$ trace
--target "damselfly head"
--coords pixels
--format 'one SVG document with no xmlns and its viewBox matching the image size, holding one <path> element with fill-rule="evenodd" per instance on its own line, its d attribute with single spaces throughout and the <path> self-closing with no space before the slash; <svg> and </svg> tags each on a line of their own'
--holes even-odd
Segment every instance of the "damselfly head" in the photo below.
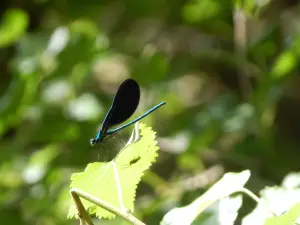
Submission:
<svg viewBox="0 0 300 225">
<path fill-rule="evenodd" d="M 94 137 L 93 139 L 90 139 L 90 145 L 93 146 L 97 143 L 97 141 Z"/>
</svg>

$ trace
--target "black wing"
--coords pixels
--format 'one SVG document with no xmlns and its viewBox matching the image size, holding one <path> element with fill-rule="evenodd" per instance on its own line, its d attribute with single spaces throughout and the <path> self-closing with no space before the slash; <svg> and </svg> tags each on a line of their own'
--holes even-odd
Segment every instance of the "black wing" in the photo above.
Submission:
<svg viewBox="0 0 300 225">
<path fill-rule="evenodd" d="M 138 106 L 140 98 L 140 89 L 138 84 L 135 80 L 131 79 L 126 79 L 120 86 L 115 96 L 114 100 L 110 109 L 106 116 L 104 121 L 102 125 L 102 130 L 106 130 L 110 128 L 110 127 L 121 123 L 125 121 L 134 113 Z"/>
</svg>

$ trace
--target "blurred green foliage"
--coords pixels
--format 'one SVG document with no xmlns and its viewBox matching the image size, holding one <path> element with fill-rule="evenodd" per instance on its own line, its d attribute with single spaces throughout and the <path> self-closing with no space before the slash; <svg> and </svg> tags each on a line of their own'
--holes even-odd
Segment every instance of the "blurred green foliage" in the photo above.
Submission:
<svg viewBox="0 0 300 225">
<path fill-rule="evenodd" d="M 0 215 L 2 224 L 74 224 L 78 222 L 66 219 L 70 199 L 69 192 L 70 174 L 84 170 L 87 163 L 112 158 L 120 147 L 119 137 L 104 143 L 105 151 L 99 146 L 92 148 L 89 144 L 110 105 L 118 85 L 127 77 L 134 77 L 142 87 L 142 99 L 135 117 L 160 101 L 167 101 L 167 105 L 142 121 L 157 130 L 159 144 L 161 148 L 158 161 L 146 175 L 137 192 L 136 215 L 147 224 L 158 224 L 165 213 L 174 207 L 179 207 L 191 202 L 227 171 L 251 170 L 253 179 L 248 182 L 248 188 L 255 192 L 265 186 L 278 184 L 289 171 L 299 171 L 300 112 L 298 66 L 300 57 L 299 44 L 299 6 L 297 1 L 275 0 L 271 1 L 167 0 L 141 1 L 137 0 L 117 1 L 43 1 L 14 1 L 1 3 L 0 40 L 0 136 Z M 209 171 L 215 164 L 222 168 L 193 188 L 185 189 L 180 186 L 182 180 Z M 241 210 L 244 216 L 251 211 L 253 204 L 246 201 Z M 127 140 L 132 129 L 128 128 L 120 133 L 122 139 Z M 182 190 L 166 194 L 171 186 Z M 109 223 L 122 224 L 121 219 Z"/>
</svg>

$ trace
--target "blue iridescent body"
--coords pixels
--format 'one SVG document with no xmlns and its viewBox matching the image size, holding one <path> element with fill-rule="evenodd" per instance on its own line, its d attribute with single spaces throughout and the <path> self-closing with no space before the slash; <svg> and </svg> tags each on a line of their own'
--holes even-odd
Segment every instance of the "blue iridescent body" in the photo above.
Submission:
<svg viewBox="0 0 300 225">
<path fill-rule="evenodd" d="M 166 104 L 166 102 L 162 102 L 152 108 L 137 118 L 132 121 L 112 130 L 108 130 L 111 126 L 117 125 L 127 120 L 135 111 L 139 103 L 140 97 L 140 90 L 138 85 L 136 81 L 132 79 L 126 79 L 120 86 L 117 92 L 113 102 L 103 122 L 101 127 L 97 133 L 96 137 L 90 140 L 90 145 L 94 145 L 97 143 L 101 142 L 109 135 L 111 135 L 118 131 L 123 129 L 133 124 L 142 119 L 148 115 L 162 106 Z"/>
</svg>

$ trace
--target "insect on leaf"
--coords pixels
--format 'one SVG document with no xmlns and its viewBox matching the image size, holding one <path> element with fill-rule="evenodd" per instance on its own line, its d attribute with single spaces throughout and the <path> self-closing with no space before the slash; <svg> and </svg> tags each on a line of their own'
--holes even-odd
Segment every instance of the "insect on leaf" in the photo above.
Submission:
<svg viewBox="0 0 300 225">
<path fill-rule="evenodd" d="M 140 138 L 139 140 L 131 144 L 125 146 L 117 156 L 111 162 L 97 162 L 88 164 L 84 172 L 76 173 L 71 176 L 71 188 L 77 188 L 113 205 L 116 207 L 133 212 L 137 185 L 140 181 L 144 171 L 148 169 L 156 159 L 158 149 L 157 142 L 155 139 L 156 133 L 149 127 L 147 127 L 143 124 L 139 124 Z M 86 210 L 91 214 L 95 214 L 99 219 L 102 218 L 113 219 L 115 215 L 100 207 L 83 199 L 81 200 Z M 73 202 L 68 213 L 68 218 L 77 217 L 77 211 Z"/>
</svg>

